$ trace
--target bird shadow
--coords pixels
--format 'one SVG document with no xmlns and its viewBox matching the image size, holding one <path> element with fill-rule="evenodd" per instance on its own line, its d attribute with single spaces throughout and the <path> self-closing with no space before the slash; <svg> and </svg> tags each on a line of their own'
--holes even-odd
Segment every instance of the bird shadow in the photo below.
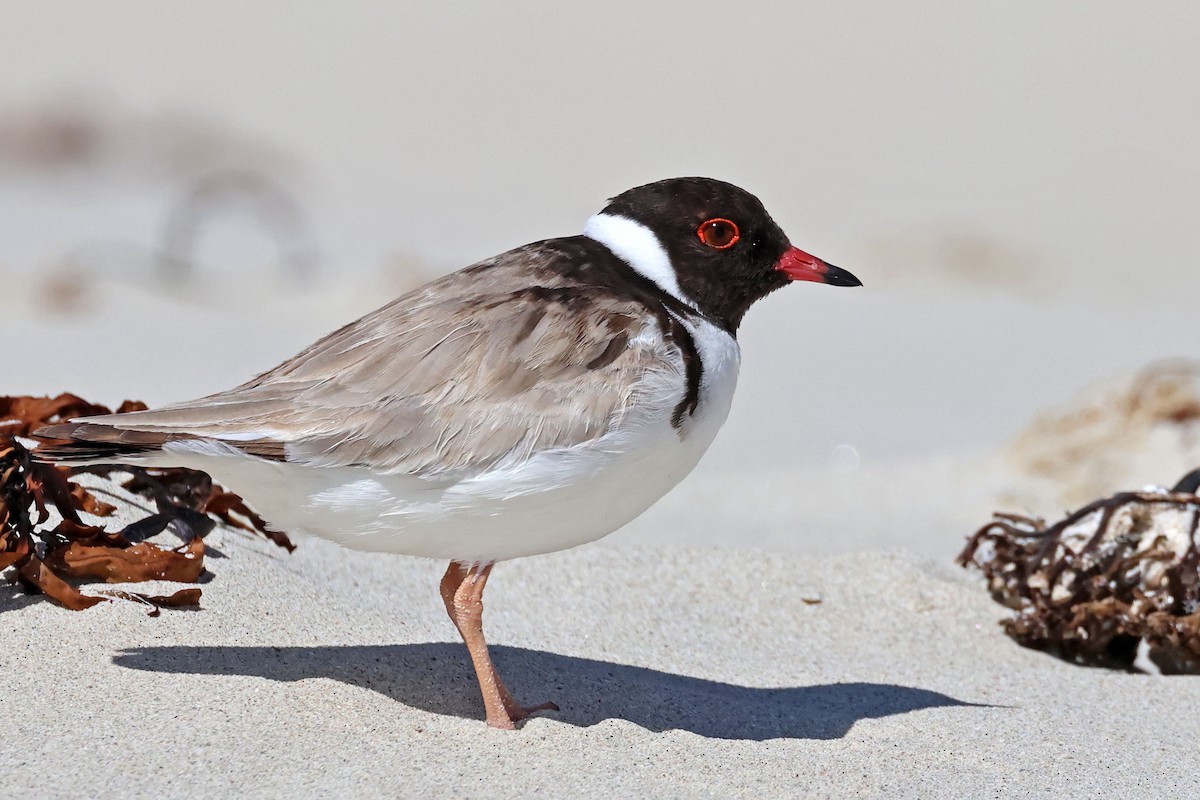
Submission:
<svg viewBox="0 0 1200 800">
<path fill-rule="evenodd" d="M 843 737 L 856 721 L 939 707 L 992 707 L 964 702 L 933 691 L 889 684 L 846 683 L 780 688 L 757 688 L 681 675 L 645 668 L 514 647 L 492 646 L 493 659 L 521 702 L 557 701 L 562 710 L 547 716 L 584 728 L 608 719 L 622 719 L 654 732 L 681 729 L 709 738 L 758 741 L 777 738 L 832 739 Z M 253 676 L 279 681 L 328 678 L 371 690 L 409 706 L 441 715 L 482 720 L 482 705 L 473 673 L 461 644 L 429 643 L 381 646 L 276 647 L 180 646 L 135 648 L 119 652 L 112 660 L 121 667 L 164 673 Z"/>
</svg>

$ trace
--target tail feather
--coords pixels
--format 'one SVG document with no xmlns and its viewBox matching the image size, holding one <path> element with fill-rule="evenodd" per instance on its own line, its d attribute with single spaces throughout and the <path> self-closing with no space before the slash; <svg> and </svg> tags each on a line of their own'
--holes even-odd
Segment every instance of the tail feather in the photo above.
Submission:
<svg viewBox="0 0 1200 800">
<path fill-rule="evenodd" d="M 246 455 L 267 460 L 283 461 L 287 459 L 285 443 L 266 439 L 228 441 L 186 432 L 167 433 L 114 427 L 110 425 L 90 422 L 86 419 L 42 427 L 33 432 L 34 437 L 50 441 L 34 451 L 34 456 L 38 461 L 68 464 L 82 464 L 121 463 L 163 451 L 165 444 L 189 442 L 201 448 L 206 444 L 217 446 L 227 452 Z"/>
<path fill-rule="evenodd" d="M 42 427 L 33 432 L 34 437 L 52 442 L 33 450 L 33 457 L 40 462 L 65 464 L 104 463 L 119 463 L 161 450 L 168 438 L 167 434 L 125 430 L 84 422 L 69 422 Z"/>
</svg>

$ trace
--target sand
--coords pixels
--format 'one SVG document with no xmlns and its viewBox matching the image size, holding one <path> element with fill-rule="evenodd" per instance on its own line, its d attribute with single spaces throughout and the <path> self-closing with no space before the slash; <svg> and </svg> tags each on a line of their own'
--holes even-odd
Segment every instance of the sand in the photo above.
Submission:
<svg viewBox="0 0 1200 800">
<path fill-rule="evenodd" d="M 1198 756 L 1200 679 L 1126 674 L 1077 667 L 1015 645 L 997 626 L 1005 610 L 990 600 L 978 576 L 952 565 L 965 537 L 997 508 L 1058 514 L 1062 486 L 1021 473 L 1013 439 L 1036 415 L 1106 375 L 1120 377 L 1167 341 L 1194 340 L 1196 321 L 1186 314 L 1103 315 L 1099 310 L 1049 313 L 1004 297 L 950 294 L 936 301 L 898 293 L 862 294 L 858 311 L 832 293 L 770 301 L 745 333 L 746 372 L 730 423 L 697 472 L 641 519 L 599 544 L 500 565 L 488 589 L 486 625 L 500 668 L 524 702 L 556 701 L 562 708 L 509 733 L 487 729 L 465 651 L 440 606 L 436 585 L 444 564 L 351 552 L 308 539 L 291 555 L 239 531 L 217 530 L 201 611 L 166 611 L 156 619 L 128 601 L 71 613 L 6 586 L 0 595 L 6 721 L 0 743 L 0 797 L 413 796 L 795 796 L 799 797 L 1200 796 Z M 127 286 L 102 287 L 102 302 L 126 312 L 16 317 L 12 352 L 40 351 L 40 359 L 9 359 L 0 391 L 78 391 L 104 402 L 137 395 L 159 403 L 239 381 L 353 312 L 356 294 L 264 302 L 253 320 L 271 335 L 246 336 L 244 307 L 219 308 Z M 1160 429 L 1121 439 L 1105 457 L 1125 469 L 1105 477 L 1118 488 L 1170 482 L 1199 457 L 1195 435 Z M 972 372 L 960 357 L 885 341 L 878 331 L 913 331 L 934 315 L 952 349 L 986 351 L 993 373 Z M 796 350 L 786 336 L 798 307 L 826 331 L 841 327 L 827 348 Z M 129 339 L 129 318 L 172 329 L 172 337 Z M 993 340 L 977 319 L 1012 320 L 1024 321 Z M 164 372 L 156 358 L 183 358 L 188 368 Z M 127 349 L 150 347 L 158 356 L 129 359 Z M 208 349 L 189 344 L 195 331 L 207 331 Z M 999 395 L 979 397 L 967 389 L 981 384 Z M 876 336 L 854 332 L 868 318 Z"/>
<path fill-rule="evenodd" d="M 1200 681 L 1082 669 L 1013 645 L 995 625 L 1001 612 L 966 574 L 904 553 L 867 552 L 819 557 L 712 548 L 641 547 L 608 543 L 502 565 L 489 589 L 487 620 L 497 660 L 515 692 L 528 701 L 555 700 L 563 708 L 507 733 L 485 727 L 473 676 L 434 593 L 440 566 L 419 560 L 351 553 L 311 540 L 290 556 L 241 534 L 221 531 L 213 542 L 227 557 L 212 561 L 201 612 L 167 612 L 154 620 L 132 603 L 112 603 L 76 614 L 7 591 L 0 602 L 5 623 L 6 734 L 0 744 L 0 794 L 13 797 L 410 796 L 712 796 L 897 797 L 1088 796 L 1197 797 L 1195 717 Z"/>
</svg>

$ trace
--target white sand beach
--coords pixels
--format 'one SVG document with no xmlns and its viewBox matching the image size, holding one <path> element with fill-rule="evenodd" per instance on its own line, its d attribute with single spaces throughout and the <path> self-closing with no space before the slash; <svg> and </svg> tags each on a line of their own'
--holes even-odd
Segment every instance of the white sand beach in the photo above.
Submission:
<svg viewBox="0 0 1200 800">
<path fill-rule="evenodd" d="M 149 3 L 25 4 L 0 25 L 0 395 L 73 393 L 109 405 L 130 397 L 158 405 L 231 387 L 422 281 L 530 240 L 575 233 L 610 194 L 669 175 L 710 174 L 756 192 L 797 245 L 855 273 L 864 289 L 791 286 L 753 308 L 739 334 L 744 364 L 729 421 L 695 472 L 644 516 L 595 545 L 497 565 L 487 596 L 486 629 L 501 671 L 522 701 L 559 703 L 512 733 L 487 728 L 469 660 L 436 592 L 444 563 L 347 551 L 306 538 L 292 554 L 239 530 L 213 532 L 200 610 L 162 611 L 121 600 L 74 613 L 0 581 L 0 672 L 5 720 L 0 741 L 0 798 L 417 797 L 1200 797 L 1200 677 L 1130 674 L 1069 664 L 1009 640 L 981 576 L 953 564 L 967 537 L 999 510 L 1054 517 L 1112 491 L 1170 484 L 1200 463 L 1200 429 L 1130 402 L 1147 365 L 1199 356 L 1194 269 L 1200 257 L 1196 7 L 1028 0 L 991 7 L 928 3 L 607 4 L 552 13 L 531 2 L 478 9 L 393 3 L 253 5 L 215 1 L 196 7 Z M 204 201 L 202 189 L 232 176 L 241 191 Z M 165 594 L 178 584 L 128 586 Z"/>
<path fill-rule="evenodd" d="M 3 745 L 4 796 L 335 796 L 648 796 L 947 797 L 1150 794 L 1159 797 L 1195 797 L 1195 719 L 1185 711 L 1200 700 L 1200 682 L 1077 668 L 1012 644 L 995 625 L 1000 612 L 969 576 L 908 554 L 868 551 L 826 557 L 699 547 L 650 547 L 610 543 L 504 565 L 489 596 L 488 621 L 497 661 L 521 698 L 558 701 L 562 711 L 530 720 L 515 734 L 485 727 L 471 668 L 433 592 L 440 566 L 416 560 L 337 552 L 324 542 L 307 542 L 292 556 L 226 533 L 200 612 L 169 611 L 153 620 L 131 603 L 106 604 L 78 614 L 7 592 L 0 602 L 6 622 L 5 671 L 10 701 Z"/>
</svg>

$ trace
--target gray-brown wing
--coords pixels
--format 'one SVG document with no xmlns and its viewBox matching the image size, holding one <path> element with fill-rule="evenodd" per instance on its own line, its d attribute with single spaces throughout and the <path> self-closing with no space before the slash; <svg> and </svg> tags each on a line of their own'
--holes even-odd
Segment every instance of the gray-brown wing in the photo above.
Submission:
<svg viewBox="0 0 1200 800">
<path fill-rule="evenodd" d="M 90 440 L 102 426 L 118 429 L 118 437 L 134 442 L 157 435 L 222 439 L 250 453 L 316 465 L 367 464 L 377 469 L 426 475 L 486 467 L 511 454 L 526 455 L 599 437 L 621 423 L 647 371 L 680 369 L 670 346 L 663 344 L 655 323 L 638 304 L 546 275 L 532 288 L 519 260 L 456 272 L 396 301 L 327 336 L 291 360 L 233 390 L 156 410 L 96 418 L 86 421 Z"/>
</svg>

